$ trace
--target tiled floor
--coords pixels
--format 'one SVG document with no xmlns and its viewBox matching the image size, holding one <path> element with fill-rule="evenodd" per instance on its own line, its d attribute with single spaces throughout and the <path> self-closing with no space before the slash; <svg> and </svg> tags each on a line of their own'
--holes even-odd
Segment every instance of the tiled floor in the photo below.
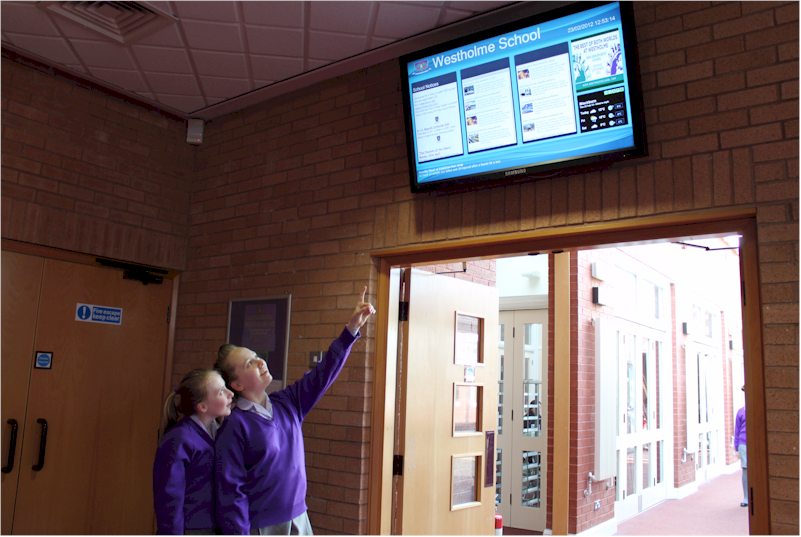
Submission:
<svg viewBox="0 0 801 537">
<path fill-rule="evenodd" d="M 698 491 L 680 500 L 667 500 L 650 508 L 635 516 L 618 524 L 616 536 L 621 536 L 718 535 L 749 535 L 747 508 L 739 505 L 742 500 L 741 472 L 738 468 L 734 473 L 722 475 L 706 483 L 699 485 Z M 505 527 L 502 532 L 506 535 L 540 535 L 543 533 Z"/>
</svg>

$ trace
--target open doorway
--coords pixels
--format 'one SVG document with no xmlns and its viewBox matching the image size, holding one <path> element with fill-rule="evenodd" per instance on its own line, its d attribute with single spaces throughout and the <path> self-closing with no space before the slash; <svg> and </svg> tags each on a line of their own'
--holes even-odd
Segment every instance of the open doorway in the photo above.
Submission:
<svg viewBox="0 0 801 537">
<path fill-rule="evenodd" d="M 511 256 L 516 253 L 546 253 L 563 250 L 568 244 L 574 253 L 582 249 L 598 249 L 612 244 L 617 246 L 726 236 L 735 233 L 743 234 L 743 286 L 747 296 L 757 297 L 756 262 L 752 218 L 699 222 L 684 222 L 677 225 L 653 225 L 640 223 L 624 226 L 599 226 L 593 230 L 582 229 L 581 233 L 556 236 L 532 233 L 514 240 L 460 241 L 428 251 L 422 246 L 374 254 L 381 259 L 379 299 L 389 296 L 388 278 L 385 282 L 382 277 L 393 266 L 417 266 L 445 261 L 486 259 Z M 553 484 L 551 513 L 549 526 L 555 534 L 567 534 L 571 516 L 568 499 L 580 487 L 579 492 L 591 483 L 576 483 L 575 472 L 571 475 L 568 464 L 554 464 L 548 478 Z M 387 403 L 392 401 L 392 389 L 387 382 L 388 373 L 398 364 L 388 360 L 383 371 L 379 365 L 382 361 L 381 348 L 389 342 L 385 333 L 377 334 L 376 391 L 385 395 L 374 413 L 374 455 L 383 452 L 391 439 L 377 438 L 395 429 L 394 417 Z M 746 382 L 759 393 L 755 406 L 759 407 L 763 390 L 760 345 L 760 325 L 758 299 L 744 304 L 744 337 Z M 382 498 L 388 491 L 382 487 L 391 471 L 384 456 L 380 461 L 374 460 L 371 467 L 371 528 L 377 533 L 390 533 L 381 529 L 391 514 L 388 504 L 382 503 Z M 556 368 L 570 364 L 571 346 L 563 344 L 571 338 L 571 327 L 560 329 L 556 322 L 548 341 L 555 341 L 553 352 Z M 567 383 L 558 380 L 550 397 L 554 402 L 554 413 L 560 403 L 568 410 L 566 422 L 575 421 L 575 416 L 571 416 L 571 385 L 580 390 L 581 386 L 575 384 L 575 373 L 570 373 Z M 634 464 L 657 460 L 655 452 L 662 448 L 661 459 L 678 456 L 675 452 L 669 455 L 663 439 L 635 445 Z M 557 287 L 566 281 L 569 288 L 572 268 L 566 264 L 564 269 L 549 268 Z M 569 431 L 556 430 L 553 445 L 572 446 L 570 436 L 575 424 L 571 422 Z M 756 497 L 764 495 L 762 501 L 767 499 L 767 483 L 749 483 Z M 765 432 L 757 430 L 755 446 L 764 453 Z M 656 473 L 664 482 L 668 477 L 664 471 L 648 468 L 648 480 Z M 568 301 L 556 300 L 556 310 L 569 311 Z M 757 515 L 750 513 L 752 533 L 755 523 L 768 524 Z M 571 446 L 570 465 L 576 460 L 577 455 Z M 643 455 L 647 443 L 649 458 Z M 650 353 L 654 358 L 663 350 Z M 569 532 L 576 532 L 575 521 Z M 763 408 L 754 408 L 756 412 L 764 412 Z M 635 367 L 633 379 L 637 380 Z"/>
</svg>

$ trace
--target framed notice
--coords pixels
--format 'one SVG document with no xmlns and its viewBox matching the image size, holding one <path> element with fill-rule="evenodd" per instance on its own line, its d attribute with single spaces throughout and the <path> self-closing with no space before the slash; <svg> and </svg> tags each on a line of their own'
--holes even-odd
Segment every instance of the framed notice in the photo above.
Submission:
<svg viewBox="0 0 801 537">
<path fill-rule="evenodd" d="M 229 304 L 229 317 L 227 339 L 229 343 L 250 349 L 267 362 L 273 381 L 267 390 L 268 394 L 286 387 L 291 301 L 291 294 L 284 295 L 236 299 L 230 299 Z"/>
</svg>

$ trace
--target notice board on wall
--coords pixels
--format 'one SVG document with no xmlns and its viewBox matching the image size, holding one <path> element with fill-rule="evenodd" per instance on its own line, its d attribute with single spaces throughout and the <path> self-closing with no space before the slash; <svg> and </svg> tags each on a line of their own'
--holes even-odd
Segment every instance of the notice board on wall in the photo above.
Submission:
<svg viewBox="0 0 801 537">
<path fill-rule="evenodd" d="M 291 305 L 291 294 L 282 295 L 236 299 L 229 300 L 229 316 L 227 341 L 232 344 L 250 349 L 267 363 L 274 381 L 268 388 L 269 393 L 286 387 L 286 377 Z"/>
</svg>

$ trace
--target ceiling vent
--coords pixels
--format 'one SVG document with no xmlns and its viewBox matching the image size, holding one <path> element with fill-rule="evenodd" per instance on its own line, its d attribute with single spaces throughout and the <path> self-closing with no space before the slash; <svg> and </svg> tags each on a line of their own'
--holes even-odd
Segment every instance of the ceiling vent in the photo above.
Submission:
<svg viewBox="0 0 801 537">
<path fill-rule="evenodd" d="M 111 1 L 57 1 L 53 2 L 39 2 L 39 7 L 59 14 L 93 30 L 124 44 L 130 44 L 164 27 L 174 23 L 177 19 L 173 16 L 154 7 L 135 2 Z"/>
</svg>

